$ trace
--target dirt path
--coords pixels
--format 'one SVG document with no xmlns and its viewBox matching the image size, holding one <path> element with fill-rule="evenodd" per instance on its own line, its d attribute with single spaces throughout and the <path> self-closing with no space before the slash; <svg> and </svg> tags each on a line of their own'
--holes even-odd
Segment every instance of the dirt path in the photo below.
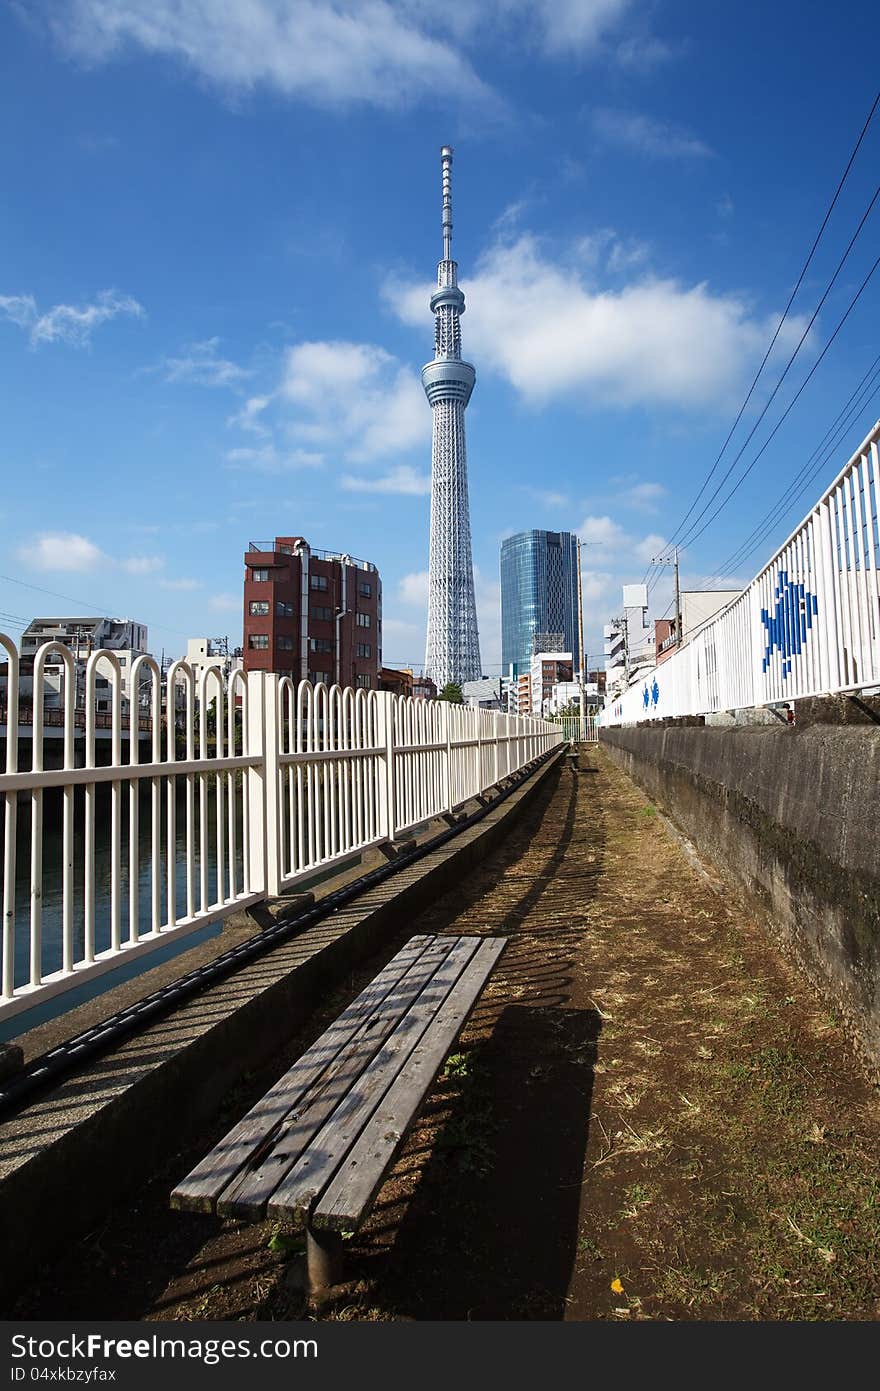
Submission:
<svg viewBox="0 0 880 1391">
<path fill-rule="evenodd" d="M 851 1058 L 838 1023 L 784 964 L 734 898 L 697 874 L 640 791 L 598 750 L 588 751 L 575 774 L 566 767 L 537 800 L 503 852 L 400 932 L 504 932 L 511 943 L 439 1085 L 432 1094 L 367 1224 L 349 1246 L 350 1280 L 324 1318 L 573 1319 L 877 1319 L 880 1310 L 880 1103 Z M 267 1248 L 274 1230 L 166 1213 L 167 1192 L 183 1169 L 180 1156 L 138 1205 L 116 1217 L 21 1302 L 24 1317 L 284 1318 L 304 1315 L 294 1261 L 282 1261 Z M 340 1007 L 335 1000 L 313 1022 L 313 1035 Z"/>
</svg>

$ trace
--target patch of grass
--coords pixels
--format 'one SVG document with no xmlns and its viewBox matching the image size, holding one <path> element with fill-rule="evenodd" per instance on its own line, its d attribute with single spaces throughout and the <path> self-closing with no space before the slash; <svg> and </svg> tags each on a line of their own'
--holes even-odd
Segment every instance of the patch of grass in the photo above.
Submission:
<svg viewBox="0 0 880 1391">
<path fill-rule="evenodd" d="M 456 1053 L 449 1056 L 444 1066 L 442 1076 L 444 1080 L 452 1078 L 464 1079 L 470 1075 L 470 1059 L 467 1053 Z"/>
<path fill-rule="evenodd" d="M 626 1204 L 622 1210 L 623 1216 L 629 1219 L 637 1217 L 642 1209 L 648 1206 L 652 1203 L 654 1195 L 651 1189 L 643 1183 L 635 1183 L 625 1190 Z"/>
<path fill-rule="evenodd" d="M 661 1277 L 657 1291 L 664 1298 L 689 1308 L 702 1307 L 721 1302 L 727 1283 L 728 1271 L 703 1269 L 686 1264 L 666 1269 Z"/>
</svg>

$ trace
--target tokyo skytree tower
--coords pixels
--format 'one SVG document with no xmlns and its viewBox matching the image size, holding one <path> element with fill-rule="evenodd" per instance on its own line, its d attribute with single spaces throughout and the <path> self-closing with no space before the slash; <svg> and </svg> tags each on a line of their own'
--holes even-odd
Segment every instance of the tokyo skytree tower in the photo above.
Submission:
<svg viewBox="0 0 880 1391">
<path fill-rule="evenodd" d="M 482 675 L 473 578 L 464 415 L 475 381 L 475 367 L 462 360 L 460 317 L 465 308 L 464 296 L 457 284 L 457 264 L 451 257 L 452 221 L 451 178 L 452 147 L 441 148 L 443 257 L 438 264 L 438 287 L 429 300 L 435 319 L 435 358 L 421 369 L 422 384 L 433 412 L 428 620 L 425 670 L 441 690 L 446 683 L 479 679 Z"/>
</svg>

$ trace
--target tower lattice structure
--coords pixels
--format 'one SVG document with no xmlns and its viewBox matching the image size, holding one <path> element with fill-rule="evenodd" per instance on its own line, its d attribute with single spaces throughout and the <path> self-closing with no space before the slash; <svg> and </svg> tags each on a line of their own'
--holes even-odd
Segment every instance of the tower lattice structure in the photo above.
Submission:
<svg viewBox="0 0 880 1391">
<path fill-rule="evenodd" d="M 441 151 L 443 256 L 438 265 L 437 289 L 430 298 L 430 308 L 435 317 L 435 348 L 433 360 L 423 367 L 421 377 L 433 416 L 428 616 L 426 655 L 426 672 L 440 689 L 448 683 L 479 679 L 482 675 L 473 576 L 465 433 L 465 412 L 475 381 L 475 367 L 461 359 L 461 317 L 465 308 L 465 298 L 457 283 L 457 264 L 451 257 L 452 223 L 451 172 L 453 149 L 445 145 Z"/>
</svg>

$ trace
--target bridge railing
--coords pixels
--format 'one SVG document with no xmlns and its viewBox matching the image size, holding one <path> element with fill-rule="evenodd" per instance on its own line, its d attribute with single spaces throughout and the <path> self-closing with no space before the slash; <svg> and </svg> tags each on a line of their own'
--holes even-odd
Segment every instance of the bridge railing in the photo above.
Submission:
<svg viewBox="0 0 880 1391">
<path fill-rule="evenodd" d="M 0 789 L 3 829 L 1 1021 L 208 925 L 456 807 L 527 765 L 563 740 L 560 728 L 545 721 L 368 691 L 292 682 L 271 674 L 234 672 L 226 683 L 215 668 L 196 676 L 186 661 L 174 662 L 165 678 L 167 694 L 182 686 L 185 698 L 169 730 L 163 726 L 163 677 L 155 660 L 143 655 L 132 666 L 132 680 L 149 695 L 150 739 L 143 738 L 141 714 L 121 705 L 121 670 L 112 652 L 93 653 L 85 666 L 85 727 L 78 726 L 73 658 L 61 645 L 47 644 L 35 655 L 34 688 L 40 690 L 46 658 L 57 652 L 63 666 L 63 737 L 44 741 L 46 718 L 39 701 L 33 703 L 31 767 L 20 767 L 21 739 L 8 738 Z M 19 659 L 12 641 L 0 633 L 0 664 L 6 655 L 8 729 L 19 728 Z M 95 685 L 97 661 L 110 668 L 110 738 L 96 741 Z"/>
<path fill-rule="evenodd" d="M 647 676 L 607 705 L 601 716 L 602 725 L 632 724 L 658 718 L 703 714 L 783 703 L 795 699 L 863 689 L 880 684 L 880 427 L 878 422 L 829 488 L 747 588 Z"/>
</svg>

